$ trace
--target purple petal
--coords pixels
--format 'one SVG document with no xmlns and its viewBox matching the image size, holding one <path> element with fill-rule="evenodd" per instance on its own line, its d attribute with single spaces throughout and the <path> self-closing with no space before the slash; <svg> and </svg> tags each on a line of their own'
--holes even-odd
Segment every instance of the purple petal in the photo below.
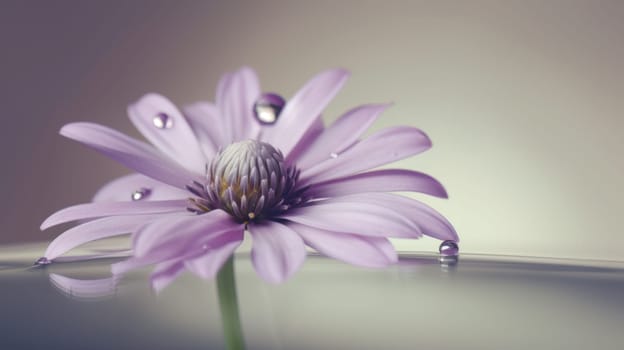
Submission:
<svg viewBox="0 0 624 350">
<path fill-rule="evenodd" d="M 184 191 L 175 187 L 165 184 L 140 174 L 130 174 L 116 179 L 104 185 L 95 195 L 93 199 L 94 202 L 128 201 L 132 201 L 132 196 L 135 191 L 147 190 L 145 197 L 141 200 L 150 201 L 161 200 L 182 199 L 190 197 L 188 191 Z"/>
<path fill-rule="evenodd" d="M 329 231 L 289 222 L 288 226 L 298 233 L 304 240 L 307 245 L 313 248 L 322 254 L 355 265 L 367 267 L 383 267 L 398 262 L 397 254 L 389 240 L 382 237 L 368 237 L 357 235 Z"/>
<path fill-rule="evenodd" d="M 197 243 L 200 239 L 204 244 L 205 241 L 214 237 L 230 231 L 243 232 L 243 224 L 234 221 L 230 215 L 221 210 L 214 210 L 207 213 L 200 215 L 169 217 L 164 218 L 142 228 L 134 237 L 133 243 L 134 257 L 141 257 L 150 254 L 153 250 L 160 249 L 168 250 L 167 255 L 183 254 L 183 252 L 202 247 Z"/>
<path fill-rule="evenodd" d="M 422 236 L 420 228 L 411 220 L 392 208 L 376 203 L 370 203 L 358 200 L 355 196 L 339 201 L 332 199 L 320 201 L 308 206 L 292 209 L 279 217 L 293 222 L 329 231 L 355 234 L 368 236 L 379 237 L 418 238 Z"/>
<path fill-rule="evenodd" d="M 165 262 L 158 264 L 152 273 L 150 277 L 151 284 L 152 288 L 156 293 L 160 293 L 163 289 L 176 279 L 184 270 L 184 263 L 178 260 L 173 260 L 175 261 Z"/>
<path fill-rule="evenodd" d="M 368 172 L 341 178 L 313 185 L 306 191 L 306 195 L 310 195 L 318 198 L 342 196 L 359 193 L 374 192 L 382 192 L 405 191 L 419 192 L 442 198 L 447 198 L 447 194 L 443 186 L 434 178 L 426 174 L 414 171 L 399 169 L 388 169 Z"/>
<path fill-rule="evenodd" d="M 306 253 L 304 243 L 297 233 L 283 224 L 276 222 L 266 221 L 266 222 L 250 224 L 249 229 L 253 238 L 252 255 L 253 264 L 258 274 L 266 281 L 272 283 L 280 283 L 284 281 L 300 268 L 305 259 Z"/>
<path fill-rule="evenodd" d="M 54 259 L 74 248 L 88 242 L 123 234 L 131 233 L 146 223 L 156 218 L 155 216 L 145 215 L 136 215 L 134 216 L 125 216 L 109 217 L 88 222 L 74 227 L 66 231 L 53 240 L 47 248 L 44 256 L 50 260 Z"/>
<path fill-rule="evenodd" d="M 111 265 L 113 274 L 123 274 L 130 270 L 153 264 L 176 260 L 181 261 L 195 259 L 206 253 L 211 247 L 218 246 L 231 242 L 243 240 L 243 225 L 235 222 L 229 217 L 225 218 L 220 213 L 220 209 L 206 214 L 189 217 L 166 218 L 146 226 L 135 235 L 133 244 L 134 254 L 132 258 Z"/>
<path fill-rule="evenodd" d="M 240 236 L 233 240 L 231 238 L 219 246 L 210 247 L 207 252 L 200 257 L 186 261 L 185 265 L 187 269 L 196 275 L 204 279 L 210 279 L 214 278 L 225 262 L 241 244 L 243 235 L 241 230 Z"/>
<path fill-rule="evenodd" d="M 163 96 L 156 94 L 148 94 L 143 97 L 136 103 L 128 107 L 128 114 L 135 127 L 157 148 L 171 159 L 177 162 L 193 172 L 201 174 L 204 170 L 206 159 L 203 154 L 195 135 L 184 117 L 173 103 Z M 171 127 L 156 127 L 153 120 L 164 117 L 172 123 Z"/>
<path fill-rule="evenodd" d="M 380 166 L 423 152 L 431 147 L 431 143 L 428 137 L 421 130 L 410 127 L 395 127 L 382 130 L 356 144 L 336 157 L 324 161 L 314 166 L 301 172 L 301 184 L 317 183 L 353 174 Z"/>
<path fill-rule="evenodd" d="M 350 204 L 356 202 L 364 204 L 375 204 L 392 209 L 407 218 L 419 227 L 425 235 L 441 240 L 452 240 L 458 242 L 459 238 L 457 233 L 452 225 L 449 221 L 436 211 L 423 203 L 416 200 L 395 194 L 383 193 L 368 193 L 332 198 L 332 202 Z"/>
<path fill-rule="evenodd" d="M 313 126 L 316 120 L 325 108 L 342 87 L 348 77 L 349 73 L 342 69 L 336 69 L 323 72 L 313 78 L 307 83 L 288 101 L 275 124 L 263 130 L 262 140 L 271 144 L 282 151 L 287 158 L 289 154 L 308 129 Z"/>
<path fill-rule="evenodd" d="M 370 105 L 360 106 L 349 111 L 338 119 L 319 136 L 306 152 L 296 159 L 297 166 L 301 169 L 306 169 L 320 162 L 331 158 L 331 154 L 339 154 L 356 143 L 363 134 L 389 105 Z"/>
<path fill-rule="evenodd" d="M 129 257 L 132 253 L 132 251 L 128 249 L 114 249 L 104 252 L 98 252 L 90 254 L 75 255 L 65 256 L 61 256 L 54 259 L 55 262 L 72 262 L 94 260 L 98 259 L 117 258 L 125 258 Z"/>
<path fill-rule="evenodd" d="M 289 164 L 296 162 L 300 155 L 306 152 L 313 145 L 315 140 L 323 133 L 324 129 L 324 124 L 322 118 L 319 116 L 314 122 L 312 126 L 305 133 L 290 153 L 286 159 L 285 162 Z"/>
<path fill-rule="evenodd" d="M 97 124 L 89 123 L 73 123 L 64 126 L 60 131 L 61 135 L 73 139 L 93 148 L 132 169 L 164 183 L 183 189 L 187 184 L 200 177 L 185 169 L 175 163 L 168 160 L 159 155 L 153 147 L 129 137 L 112 129 Z"/>
<path fill-rule="evenodd" d="M 77 205 L 65 208 L 49 216 L 41 225 L 41 229 L 44 230 L 50 227 L 67 222 L 78 220 L 109 216 L 133 215 L 138 214 L 146 214 L 186 212 L 187 200 L 169 200 L 167 201 L 123 202 L 110 202 L 90 203 Z"/>
<path fill-rule="evenodd" d="M 198 140 L 207 159 L 211 159 L 215 155 L 219 148 L 227 145 L 225 136 L 224 123 L 217 108 L 214 104 L 207 102 L 198 102 L 184 107 L 184 113 Z"/>
<path fill-rule="evenodd" d="M 260 131 L 260 125 L 256 119 L 253 110 L 255 101 L 260 95 L 260 87 L 256 73 L 251 69 L 247 67 L 243 67 L 235 73 L 227 74 L 220 80 L 217 91 L 216 103 L 223 119 L 221 121 L 225 126 L 227 144 L 238 141 L 245 140 L 250 138 L 255 139 Z"/>
</svg>

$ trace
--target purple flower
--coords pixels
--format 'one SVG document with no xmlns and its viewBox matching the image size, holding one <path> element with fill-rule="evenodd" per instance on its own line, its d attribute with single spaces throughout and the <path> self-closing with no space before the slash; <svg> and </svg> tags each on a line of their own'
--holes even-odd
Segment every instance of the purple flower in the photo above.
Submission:
<svg viewBox="0 0 624 350">
<path fill-rule="evenodd" d="M 215 104 L 202 102 L 187 106 L 182 112 L 164 97 L 150 93 L 128 108 L 131 121 L 152 145 L 141 142 L 104 126 L 85 122 L 68 124 L 61 129 L 61 134 L 89 146 L 138 172 L 112 181 L 97 193 L 93 202 L 63 209 L 50 216 L 42 225 L 42 229 L 78 219 L 83 222 L 60 235 L 48 247 L 45 257 L 51 261 L 82 243 L 132 232 L 132 257 L 113 265 L 113 273 L 118 274 L 138 267 L 156 264 L 151 280 L 155 289 L 161 289 L 185 269 L 203 278 L 213 278 L 243 240 L 245 230 L 252 236 L 252 260 L 257 273 L 268 282 L 279 283 L 291 276 L 302 264 L 306 255 L 306 245 L 327 256 L 364 267 L 381 267 L 397 262 L 397 255 L 388 237 L 417 238 L 426 235 L 442 240 L 458 240 L 457 232 L 445 218 L 421 202 L 388 192 L 411 191 L 446 198 L 446 192 L 438 181 L 423 173 L 400 169 L 370 170 L 419 153 L 431 147 L 430 139 L 419 129 L 404 126 L 387 128 L 362 139 L 363 134 L 388 105 L 363 105 L 349 111 L 325 129 L 320 114 L 345 83 L 349 73 L 340 69 L 323 72 L 308 82 L 288 102 L 273 94 L 262 94 L 255 72 L 247 67 L 234 73 L 226 74 L 219 82 Z"/>
</svg>

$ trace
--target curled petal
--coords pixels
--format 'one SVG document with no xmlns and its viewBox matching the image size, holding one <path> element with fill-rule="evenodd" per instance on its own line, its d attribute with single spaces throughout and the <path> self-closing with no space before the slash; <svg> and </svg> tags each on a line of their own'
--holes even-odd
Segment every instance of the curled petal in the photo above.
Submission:
<svg viewBox="0 0 624 350">
<path fill-rule="evenodd" d="M 163 96 L 156 94 L 147 94 L 138 101 L 128 107 L 128 115 L 135 126 L 150 142 L 171 159 L 182 165 L 187 169 L 200 174 L 203 172 L 206 161 L 195 135 L 184 117 L 173 103 Z M 160 127 L 155 126 L 155 119 L 160 121 Z M 171 123 L 171 127 L 165 127 L 166 123 Z"/>
<path fill-rule="evenodd" d="M 302 184 L 316 183 L 351 175 L 405 158 L 423 152 L 431 147 L 431 141 L 421 130 L 410 127 L 392 127 L 380 131 L 356 144 L 336 157 L 324 161 L 314 166 L 301 172 Z"/>
<path fill-rule="evenodd" d="M 341 196 L 359 193 L 374 192 L 385 192 L 404 191 L 419 192 L 442 198 L 447 198 L 447 194 L 443 186 L 434 178 L 426 174 L 414 171 L 398 169 L 387 169 L 358 174 L 312 185 L 306 192 L 306 195 L 310 195 L 317 198 Z"/>
<path fill-rule="evenodd" d="M 287 157 L 307 130 L 314 125 L 315 121 L 333 98 L 340 90 L 348 78 L 349 74 L 346 70 L 340 69 L 336 69 L 323 72 L 313 78 L 307 83 L 288 101 L 276 123 L 270 127 L 264 128 L 262 136 L 262 140 L 271 144 L 282 151 L 285 157 Z"/>
<path fill-rule="evenodd" d="M 383 267 L 398 262 L 398 257 L 396 252 L 388 239 L 381 237 L 370 237 L 352 234 L 328 231 L 304 225 L 289 222 L 288 226 L 298 233 L 304 240 L 307 245 L 313 248 L 322 254 L 355 265 L 367 267 Z"/>
<path fill-rule="evenodd" d="M 115 130 L 97 124 L 80 122 L 68 124 L 61 129 L 60 133 L 64 136 L 82 143 L 97 150 L 129 168 L 162 182 L 185 190 L 187 184 L 200 177 L 169 160 L 164 158 L 152 147 L 144 143 L 131 138 Z"/>
<path fill-rule="evenodd" d="M 166 200 L 168 201 L 108 202 L 90 203 L 77 205 L 65 208 L 49 216 L 41 225 L 41 229 L 44 230 L 53 226 L 71 221 L 109 216 L 135 215 L 146 214 L 185 212 L 187 200 Z"/>
<path fill-rule="evenodd" d="M 255 223 L 249 227 L 253 239 L 252 254 L 252 258 L 253 264 L 258 274 L 266 281 L 272 283 L 280 283 L 284 281 L 300 268 L 305 259 L 306 253 L 304 244 L 301 238 L 290 228 L 280 223 L 268 221 L 269 222 Z"/>
<path fill-rule="evenodd" d="M 188 198 L 189 194 L 188 192 L 155 180 L 140 174 L 130 174 L 116 179 L 104 185 L 95 195 L 93 199 L 94 202 L 119 201 L 131 201 L 133 193 L 136 191 L 147 190 L 144 200 L 150 201 L 180 199 Z"/>
</svg>

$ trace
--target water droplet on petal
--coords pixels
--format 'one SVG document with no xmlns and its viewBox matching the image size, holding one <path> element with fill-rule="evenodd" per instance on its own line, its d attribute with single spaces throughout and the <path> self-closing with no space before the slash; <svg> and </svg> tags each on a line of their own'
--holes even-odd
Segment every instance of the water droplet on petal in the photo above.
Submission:
<svg viewBox="0 0 624 350">
<path fill-rule="evenodd" d="M 39 266 L 43 266 L 51 264 L 52 261 L 45 257 L 41 257 L 35 261 L 34 265 Z"/>
<path fill-rule="evenodd" d="M 152 119 L 154 126 L 160 129 L 169 129 L 173 127 L 173 120 L 168 114 L 164 113 L 160 112 L 162 113 L 159 113 Z"/>
<path fill-rule="evenodd" d="M 459 248 L 457 243 L 455 241 L 449 240 L 445 240 L 447 241 L 442 242 L 439 247 L 439 253 L 443 256 L 457 256 L 459 252 Z"/>
<path fill-rule="evenodd" d="M 264 124 L 274 124 L 277 120 L 286 102 L 281 96 L 273 93 L 263 93 L 256 101 L 254 104 L 254 114 L 258 121 Z"/>
<path fill-rule="evenodd" d="M 131 197 L 132 201 L 137 201 L 141 200 L 145 198 L 151 194 L 151 190 L 147 188 L 140 188 L 132 193 Z"/>
<path fill-rule="evenodd" d="M 336 153 L 330 153 L 330 157 L 334 159 L 337 158 L 338 158 L 338 154 Z"/>
<path fill-rule="evenodd" d="M 207 244 L 203 244 L 202 246 L 202 250 L 207 250 L 208 249 L 208 245 Z"/>
</svg>

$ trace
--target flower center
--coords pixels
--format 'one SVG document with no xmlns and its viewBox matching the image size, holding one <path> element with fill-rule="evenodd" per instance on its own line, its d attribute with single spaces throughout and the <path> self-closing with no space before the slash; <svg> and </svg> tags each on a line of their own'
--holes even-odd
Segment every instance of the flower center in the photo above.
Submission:
<svg viewBox="0 0 624 350">
<path fill-rule="evenodd" d="M 293 193 L 294 186 L 299 172 L 293 167 L 286 167 L 282 153 L 269 144 L 253 140 L 247 140 L 231 144 L 216 155 L 207 168 L 207 182 L 201 191 L 193 191 L 192 187 L 188 189 L 201 198 L 193 201 L 203 212 L 216 208 L 222 209 L 243 222 L 260 218 L 287 210 L 290 206 L 301 202 L 301 198 Z"/>
</svg>

